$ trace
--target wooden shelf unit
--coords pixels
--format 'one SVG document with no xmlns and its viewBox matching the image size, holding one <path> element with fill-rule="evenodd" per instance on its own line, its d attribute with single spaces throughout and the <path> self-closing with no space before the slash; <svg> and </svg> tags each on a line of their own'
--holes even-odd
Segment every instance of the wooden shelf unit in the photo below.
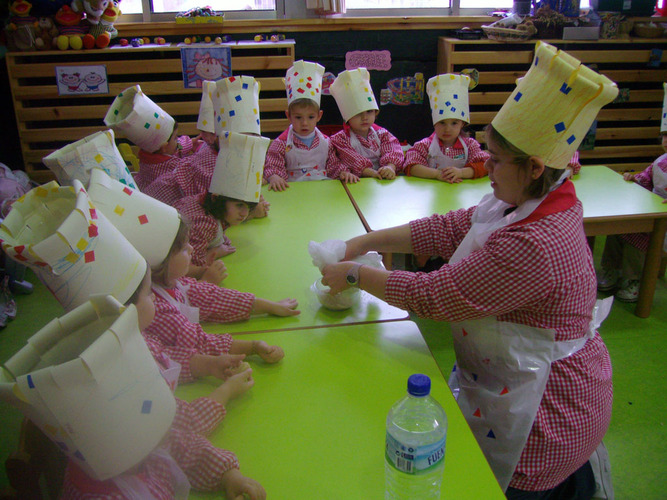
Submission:
<svg viewBox="0 0 667 500">
<path fill-rule="evenodd" d="M 11 52 L 6 55 L 9 76 L 25 170 L 33 180 L 42 183 L 55 178 L 42 162 L 42 158 L 63 146 L 106 128 L 102 120 L 115 96 L 127 87 L 138 84 L 147 95 L 178 121 L 180 134 L 195 135 L 202 89 L 185 89 L 183 82 L 180 47 L 173 45 L 160 46 L 77 51 Z M 260 84 L 260 116 L 262 133 L 281 133 L 289 124 L 284 114 L 287 104 L 283 79 L 286 71 L 294 62 L 295 42 L 290 40 L 283 42 L 242 42 L 231 44 L 232 74 L 254 76 Z M 92 94 L 73 96 L 58 95 L 55 66 L 82 66 L 86 65 L 106 65 L 109 94 Z M 125 140 L 117 134 L 117 139 Z"/>
<path fill-rule="evenodd" d="M 608 104 L 599 112 L 594 149 L 579 151 L 582 165 L 605 164 L 618 171 L 641 170 L 663 153 L 659 137 L 664 93 L 662 83 L 667 81 L 667 39 L 634 39 L 584 41 L 544 40 L 568 53 L 615 81 L 620 89 L 630 89 L 628 102 Z M 489 40 L 462 40 L 440 37 L 438 48 L 438 74 L 458 72 L 465 68 L 476 68 L 479 72 L 479 85 L 469 93 L 471 124 L 479 141 L 484 142 L 482 128 L 490 122 L 514 89 L 516 79 L 524 75 L 532 62 L 536 40 L 503 43 Z M 648 67 L 652 56 L 660 59 L 659 67 Z"/>
</svg>

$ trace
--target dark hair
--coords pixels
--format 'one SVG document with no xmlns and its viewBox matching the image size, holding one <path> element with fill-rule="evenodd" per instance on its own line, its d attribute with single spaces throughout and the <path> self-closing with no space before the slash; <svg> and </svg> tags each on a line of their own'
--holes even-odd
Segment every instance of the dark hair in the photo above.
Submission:
<svg viewBox="0 0 667 500">
<path fill-rule="evenodd" d="M 225 221 L 226 211 L 226 201 L 245 203 L 251 212 L 258 204 L 257 202 L 250 202 L 221 195 L 216 195 L 206 191 L 202 205 L 206 213 L 221 221 Z"/>
<path fill-rule="evenodd" d="M 139 296 L 147 280 L 151 275 L 151 271 L 150 267 L 146 262 L 146 269 L 143 277 L 139 285 L 130 298 L 126 301 L 124 305 L 126 306 L 134 304 L 138 301 Z M 150 278 L 148 281 L 148 285 L 150 288 Z"/>
<path fill-rule="evenodd" d="M 307 98 L 300 98 L 291 102 L 288 106 L 288 110 L 291 114 L 294 108 L 311 108 L 319 113 L 320 110 L 320 106 L 318 106 L 316 102 L 311 99 Z"/>
<path fill-rule="evenodd" d="M 168 273 L 169 261 L 172 256 L 182 250 L 189 240 L 190 225 L 182 219 L 180 219 L 179 227 L 173 241 L 169 251 L 165 259 L 158 265 L 152 268 L 152 280 L 158 283 L 167 286 L 169 279 Z"/>
<path fill-rule="evenodd" d="M 486 143 L 492 142 L 498 146 L 502 151 L 509 153 L 512 157 L 512 163 L 522 168 L 522 171 L 527 174 L 530 168 L 530 158 L 535 155 L 529 155 L 513 145 L 490 124 L 485 127 Z M 527 189 L 527 193 L 530 198 L 539 198 L 545 195 L 556 183 L 564 172 L 560 169 L 556 169 L 545 165 L 544 171 L 540 177 L 531 181 Z"/>
</svg>

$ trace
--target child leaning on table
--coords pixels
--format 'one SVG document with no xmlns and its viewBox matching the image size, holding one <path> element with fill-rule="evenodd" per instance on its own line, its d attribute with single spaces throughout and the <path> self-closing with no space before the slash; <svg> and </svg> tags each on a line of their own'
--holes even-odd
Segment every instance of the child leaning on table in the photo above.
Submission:
<svg viewBox="0 0 667 500">
<path fill-rule="evenodd" d="M 305 61 L 298 61 L 287 71 L 285 79 L 288 107 L 285 113 L 290 122 L 289 128 L 273 141 L 268 149 L 264 169 L 264 178 L 270 189 L 281 192 L 290 186 L 287 182 L 319 180 L 328 179 L 327 172 L 337 170 L 338 156 L 328 137 L 317 128 L 317 124 L 321 118 L 323 113 L 320 107 L 321 90 L 324 67 L 316 63 Z"/>
<path fill-rule="evenodd" d="M 331 178 L 340 178 L 349 182 L 356 182 L 359 177 L 372 177 L 384 179 L 392 179 L 401 171 L 404 159 L 403 151 L 399 142 L 389 131 L 375 124 L 379 109 L 370 82 L 370 76 L 366 67 L 341 72 L 330 87 L 330 92 L 334 97 L 345 123 L 344 128 L 330 138 L 336 149 L 340 162 L 337 167 L 328 173 Z"/>
<path fill-rule="evenodd" d="M 431 178 L 450 183 L 457 183 L 463 180 L 483 177 L 488 175 L 484 165 L 489 156 L 475 139 L 469 137 L 463 129 L 470 121 L 469 115 L 468 90 L 471 80 L 467 75 L 455 74 L 443 74 L 430 78 L 426 88 L 430 103 L 434 128 L 434 133 L 413 145 L 406 153 L 404 164 L 404 172 L 408 175 L 425 178 Z"/>
</svg>

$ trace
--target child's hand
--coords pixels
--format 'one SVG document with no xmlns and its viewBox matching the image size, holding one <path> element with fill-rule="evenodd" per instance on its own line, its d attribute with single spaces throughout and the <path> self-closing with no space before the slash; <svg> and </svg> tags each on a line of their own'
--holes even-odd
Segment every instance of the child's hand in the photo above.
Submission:
<svg viewBox="0 0 667 500">
<path fill-rule="evenodd" d="M 362 172 L 361 176 L 364 177 L 376 178 L 380 179 L 382 177 L 381 176 L 378 171 L 376 171 L 372 168 L 365 168 Z"/>
<path fill-rule="evenodd" d="M 232 468 L 224 473 L 221 479 L 221 484 L 225 492 L 225 495 L 228 500 L 266 500 L 266 493 L 263 487 L 256 481 L 250 478 L 243 476 L 238 469 Z"/>
<path fill-rule="evenodd" d="M 275 174 L 270 177 L 268 181 L 269 185 L 269 190 L 279 191 L 283 191 L 288 188 L 289 188 L 289 184 L 283 178 Z"/>
<path fill-rule="evenodd" d="M 623 179 L 626 181 L 630 182 L 634 181 L 635 176 L 636 175 L 630 172 L 625 172 L 627 173 L 623 173 Z"/>
<path fill-rule="evenodd" d="M 249 218 L 262 218 L 268 216 L 269 208 L 270 208 L 270 204 L 264 200 L 263 196 L 260 196 L 260 200 L 256 207 L 252 211 Z"/>
<path fill-rule="evenodd" d="M 215 146 L 215 145 L 217 141 L 217 135 L 213 132 L 211 132 L 201 131 L 198 137 L 200 137 L 202 140 L 204 142 L 210 146 Z"/>
<path fill-rule="evenodd" d="M 442 169 L 438 178 L 439 180 L 450 183 L 458 183 L 462 181 L 463 173 L 461 169 L 454 167 L 449 167 Z"/>
<path fill-rule="evenodd" d="M 220 260 L 215 260 L 204 270 L 201 280 L 217 285 L 229 276 L 228 275 L 226 267 L 224 263 Z"/>
<path fill-rule="evenodd" d="M 194 354 L 189 361 L 191 375 L 196 378 L 211 376 L 224 380 L 230 377 L 233 373 L 234 369 L 238 368 L 246 356 L 245 354 L 228 354 L 214 355 Z"/>
<path fill-rule="evenodd" d="M 270 346 L 264 341 L 252 341 L 253 353 L 258 355 L 263 360 L 267 363 L 275 363 L 279 361 L 284 358 L 284 352 L 282 348 L 278 346 Z"/>
<path fill-rule="evenodd" d="M 285 317 L 290 316 L 294 316 L 300 314 L 300 311 L 295 309 L 298 305 L 297 299 L 287 298 L 276 302 L 272 302 L 269 307 L 268 313 L 277 316 Z"/>
<path fill-rule="evenodd" d="M 350 183 L 356 183 L 359 181 L 359 177 L 358 177 L 350 172 L 341 172 L 340 176 L 339 177 L 343 182 Z"/>
<path fill-rule="evenodd" d="M 395 178 L 396 176 L 396 168 L 393 164 L 389 164 L 380 168 L 378 171 L 380 178 L 390 180 Z"/>
<path fill-rule="evenodd" d="M 240 396 L 249 390 L 254 386 L 254 380 L 252 377 L 252 369 L 248 368 L 247 370 L 231 376 L 227 379 L 207 397 L 225 406 L 230 401 Z"/>
<path fill-rule="evenodd" d="M 210 265 L 218 259 L 225 256 L 235 252 L 237 250 L 234 246 L 222 243 L 222 244 L 207 251 L 205 260 L 208 266 Z"/>
</svg>

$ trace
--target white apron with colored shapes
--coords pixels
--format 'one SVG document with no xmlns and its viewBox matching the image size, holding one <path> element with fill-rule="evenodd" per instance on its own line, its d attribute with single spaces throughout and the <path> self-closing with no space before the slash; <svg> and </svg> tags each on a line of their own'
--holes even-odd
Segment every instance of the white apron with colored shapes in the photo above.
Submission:
<svg viewBox="0 0 667 500">
<path fill-rule="evenodd" d="M 507 489 L 528 437 L 540 405 L 553 362 L 571 355 L 580 350 L 595 331 L 610 309 L 613 296 L 602 304 L 596 304 L 589 330 L 583 338 L 566 342 L 556 342 L 553 330 L 500 321 L 494 317 L 458 322 L 451 325 L 457 362 L 450 377 L 449 384 L 465 417 L 494 473 L 503 491 Z M 483 198 L 472 217 L 472 227 L 450 260 L 450 265 L 458 262 L 482 247 L 494 231 L 528 217 L 547 196 L 526 202 L 504 217 L 504 211 L 511 206 L 489 194 Z"/>
<path fill-rule="evenodd" d="M 162 287 L 154 283 L 153 283 L 152 288 L 154 292 L 163 298 L 170 304 L 176 308 L 192 323 L 199 323 L 199 308 L 190 305 L 187 293 L 189 287 L 177 282 L 175 288 L 179 290 L 184 297 L 185 303 L 178 301 Z"/>
<path fill-rule="evenodd" d="M 429 147 L 427 161 L 428 159 L 428 167 L 443 171 L 447 167 L 464 168 L 468 160 L 468 148 L 466 144 L 463 140 L 459 140 L 463 148 L 463 153 L 453 158 L 443 154 L 437 136 L 434 136 Z"/>
<path fill-rule="evenodd" d="M 667 199 L 667 173 L 660 168 L 659 163 L 661 162 L 667 162 L 667 154 L 664 154 L 654 162 L 652 170 L 652 177 L 653 187 L 652 192 L 660 196 L 665 199 Z M 663 244 L 663 251 L 667 253 L 667 234 Z"/>
<path fill-rule="evenodd" d="M 319 140 L 318 147 L 311 149 L 301 149 L 294 146 L 294 137 L 293 128 L 290 124 L 286 142 L 286 153 L 285 157 L 286 167 L 289 182 L 301 181 L 322 180 L 328 179 L 326 172 L 326 164 L 328 157 L 329 141 L 316 127 L 315 132 Z"/>
<path fill-rule="evenodd" d="M 368 135 L 368 141 L 372 143 L 373 148 L 370 149 L 362 145 L 357 135 L 350 129 L 350 141 L 351 145 L 355 151 L 365 158 L 371 160 L 373 170 L 378 171 L 380 167 L 380 158 L 381 154 L 380 147 L 381 145 L 379 136 L 372 128 Z"/>
</svg>

